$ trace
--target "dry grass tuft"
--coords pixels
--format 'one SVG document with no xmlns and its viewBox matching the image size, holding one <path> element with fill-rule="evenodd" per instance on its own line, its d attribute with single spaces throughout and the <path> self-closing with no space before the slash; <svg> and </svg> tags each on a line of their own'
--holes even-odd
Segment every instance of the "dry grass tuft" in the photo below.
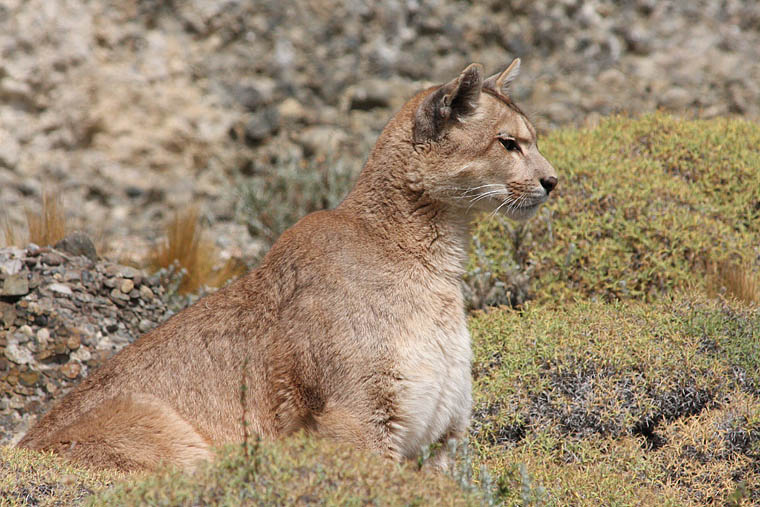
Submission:
<svg viewBox="0 0 760 507">
<path fill-rule="evenodd" d="M 38 213 L 27 211 L 26 215 L 29 232 L 29 241 L 38 245 L 43 246 L 53 245 L 64 238 L 66 231 L 65 216 L 63 202 L 61 195 L 51 190 L 43 191 L 41 211 Z"/>
<path fill-rule="evenodd" d="M 219 268 L 215 268 L 220 264 L 219 253 L 214 244 L 203 237 L 203 231 L 199 222 L 199 211 L 197 206 L 192 206 L 179 213 L 176 213 L 169 223 L 166 230 L 167 235 L 164 241 L 160 244 L 151 261 L 153 269 L 169 268 L 176 262 L 186 272 L 178 291 L 184 294 L 196 292 L 202 286 L 219 287 L 231 279 L 244 274 L 247 269 L 244 263 L 236 259 L 230 259 Z"/>
<path fill-rule="evenodd" d="M 9 220 L 7 216 L 4 216 L 2 226 L 3 241 L 0 246 L 19 246 L 20 238 L 15 228 L 11 225 Z"/>
<path fill-rule="evenodd" d="M 742 265 L 726 261 L 714 263 L 709 268 L 710 275 L 708 282 L 707 293 L 712 296 L 721 295 L 728 296 L 751 305 L 756 304 L 760 304 L 760 277 Z"/>
</svg>

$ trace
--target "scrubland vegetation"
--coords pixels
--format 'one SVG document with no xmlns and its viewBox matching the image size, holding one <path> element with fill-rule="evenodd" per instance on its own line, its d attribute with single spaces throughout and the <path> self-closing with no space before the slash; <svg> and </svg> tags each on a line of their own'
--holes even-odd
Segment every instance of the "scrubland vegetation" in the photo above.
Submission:
<svg viewBox="0 0 760 507">
<path fill-rule="evenodd" d="M 251 443 L 222 451 L 222 459 L 190 476 L 170 470 L 155 476 L 127 478 L 86 472 L 53 459 L 4 448 L 0 476 L 0 503 L 55 503 L 87 498 L 94 504 L 316 503 L 337 504 L 678 505 L 755 505 L 760 503 L 760 149 L 760 125 L 740 119 L 687 121 L 656 113 L 639 119 L 613 117 L 592 128 L 559 130 L 541 140 L 541 147 L 561 175 L 557 195 L 527 224 L 514 224 L 498 217 L 485 217 L 478 223 L 466 286 L 472 310 L 470 322 L 475 360 L 473 367 L 475 405 L 468 447 L 457 451 L 457 464 L 451 476 L 429 474 L 423 462 L 398 465 L 330 442 L 317 442 L 301 436 L 279 443 Z M 272 235 L 288 224 L 291 206 L 278 215 L 251 220 L 253 230 Z M 334 177 L 325 173 L 313 188 L 326 188 L 330 195 L 313 197 L 333 205 Z M 286 192 L 306 183 L 275 180 L 271 191 Z M 244 197 L 251 210 L 266 197 Z M 276 193 L 268 202 L 293 202 Z M 301 178 L 299 171 L 288 170 L 291 178 Z"/>
</svg>

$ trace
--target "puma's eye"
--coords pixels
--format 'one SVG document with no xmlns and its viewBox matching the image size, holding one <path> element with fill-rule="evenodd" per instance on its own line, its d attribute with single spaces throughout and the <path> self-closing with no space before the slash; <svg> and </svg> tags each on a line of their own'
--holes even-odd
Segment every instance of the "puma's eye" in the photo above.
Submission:
<svg viewBox="0 0 760 507">
<path fill-rule="evenodd" d="M 510 137 L 506 137 L 502 138 L 500 136 L 499 141 L 504 147 L 507 151 L 512 151 L 521 152 L 521 148 L 515 139 Z"/>
</svg>

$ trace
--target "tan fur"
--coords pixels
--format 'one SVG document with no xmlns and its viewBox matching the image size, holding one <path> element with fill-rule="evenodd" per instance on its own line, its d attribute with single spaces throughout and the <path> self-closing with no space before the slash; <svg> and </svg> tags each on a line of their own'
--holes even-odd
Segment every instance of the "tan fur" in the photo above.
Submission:
<svg viewBox="0 0 760 507">
<path fill-rule="evenodd" d="M 462 436 L 467 427 L 471 408 L 470 346 L 460 286 L 474 213 L 497 210 L 519 220 L 529 217 L 557 183 L 553 168 L 538 152 L 534 128 L 505 94 L 506 72 L 484 83 L 481 67 L 473 64 L 452 82 L 418 93 L 392 118 L 380 136 L 353 190 L 335 210 L 309 214 L 281 236 L 258 268 L 231 285 L 203 299 L 123 350 L 78 386 L 34 426 L 19 445 L 35 449 L 47 449 L 92 465 L 130 470 L 151 469 L 166 461 L 187 467 L 209 456 L 209 446 L 243 440 L 245 419 L 251 432 L 272 439 L 301 429 L 348 442 L 396 459 L 416 457 L 424 446 Z M 502 146 L 505 138 L 517 140 L 519 151 Z M 242 385 L 247 386 L 244 407 L 240 397 Z"/>
</svg>

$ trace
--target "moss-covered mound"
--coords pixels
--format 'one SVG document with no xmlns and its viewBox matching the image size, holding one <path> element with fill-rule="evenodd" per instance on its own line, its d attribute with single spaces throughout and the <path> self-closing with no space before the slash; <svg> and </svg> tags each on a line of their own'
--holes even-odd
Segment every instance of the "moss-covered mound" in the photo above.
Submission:
<svg viewBox="0 0 760 507">
<path fill-rule="evenodd" d="M 614 117 L 602 121 L 595 129 L 567 129 L 554 132 L 540 142 L 545 154 L 559 172 L 560 182 L 556 192 L 538 216 L 523 226 L 492 218 L 483 221 L 478 229 L 475 268 L 485 260 L 495 279 L 502 279 L 514 292 L 515 274 L 529 273 L 537 299 L 559 302 L 575 299 L 640 299 L 649 301 L 677 287 L 727 285 L 742 296 L 743 271 L 757 275 L 760 263 L 760 124 L 738 119 L 684 121 L 662 114 L 653 114 L 637 119 Z M 723 284 L 723 278 L 736 278 L 738 282 Z"/>
</svg>

